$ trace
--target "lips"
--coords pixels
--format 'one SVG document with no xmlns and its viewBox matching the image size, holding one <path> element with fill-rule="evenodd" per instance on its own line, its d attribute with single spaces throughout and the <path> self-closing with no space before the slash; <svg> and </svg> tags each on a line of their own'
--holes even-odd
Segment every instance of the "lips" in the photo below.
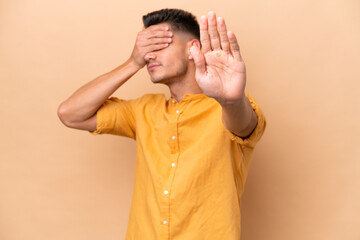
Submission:
<svg viewBox="0 0 360 240">
<path fill-rule="evenodd" d="M 152 64 L 148 64 L 147 67 L 150 72 L 152 70 L 159 66 L 161 65 L 157 63 L 150 63 Z"/>
</svg>

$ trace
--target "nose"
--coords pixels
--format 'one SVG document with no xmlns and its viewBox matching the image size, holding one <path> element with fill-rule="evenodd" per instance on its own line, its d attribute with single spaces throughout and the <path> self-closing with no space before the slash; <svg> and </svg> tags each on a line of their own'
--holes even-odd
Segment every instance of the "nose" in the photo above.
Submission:
<svg viewBox="0 0 360 240">
<path fill-rule="evenodd" d="M 148 52 L 150 53 L 145 54 L 144 58 L 146 62 L 149 62 L 151 60 L 155 60 L 156 58 L 156 54 L 153 52 Z"/>
</svg>

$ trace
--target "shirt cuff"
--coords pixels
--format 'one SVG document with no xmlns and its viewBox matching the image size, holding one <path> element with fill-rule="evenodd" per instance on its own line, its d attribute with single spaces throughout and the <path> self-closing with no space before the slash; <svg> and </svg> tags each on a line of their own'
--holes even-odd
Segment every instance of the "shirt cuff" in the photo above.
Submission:
<svg viewBox="0 0 360 240">
<path fill-rule="evenodd" d="M 101 107 L 100 107 L 97 112 L 96 114 L 97 118 L 96 130 L 92 131 L 87 131 L 90 133 L 94 135 L 98 135 L 103 133 L 103 131 L 102 131 L 104 127 L 103 120 L 103 112 Z"/>
</svg>

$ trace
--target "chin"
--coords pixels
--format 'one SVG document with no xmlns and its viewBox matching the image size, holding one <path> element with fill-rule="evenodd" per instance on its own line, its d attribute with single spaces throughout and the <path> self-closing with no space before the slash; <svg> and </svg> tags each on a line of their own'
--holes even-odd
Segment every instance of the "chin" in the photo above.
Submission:
<svg viewBox="0 0 360 240">
<path fill-rule="evenodd" d="M 155 77 L 151 76 L 151 81 L 154 83 L 159 83 L 164 79 L 157 77 Z"/>
<path fill-rule="evenodd" d="M 151 77 L 151 81 L 156 84 L 156 83 L 160 83 L 165 84 L 169 81 L 170 78 L 165 76 L 154 76 L 150 75 Z"/>
</svg>

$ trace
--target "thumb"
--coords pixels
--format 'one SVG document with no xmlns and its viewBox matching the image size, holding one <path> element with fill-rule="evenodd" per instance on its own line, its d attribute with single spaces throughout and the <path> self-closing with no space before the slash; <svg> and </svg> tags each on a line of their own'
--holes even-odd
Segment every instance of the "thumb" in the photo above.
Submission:
<svg viewBox="0 0 360 240">
<path fill-rule="evenodd" d="M 201 75 L 206 73 L 206 69 L 205 58 L 203 54 L 199 48 L 200 47 L 194 46 L 193 46 L 189 49 L 190 51 L 190 53 L 192 56 L 193 57 L 196 68 L 196 71 L 201 74 Z"/>
</svg>

